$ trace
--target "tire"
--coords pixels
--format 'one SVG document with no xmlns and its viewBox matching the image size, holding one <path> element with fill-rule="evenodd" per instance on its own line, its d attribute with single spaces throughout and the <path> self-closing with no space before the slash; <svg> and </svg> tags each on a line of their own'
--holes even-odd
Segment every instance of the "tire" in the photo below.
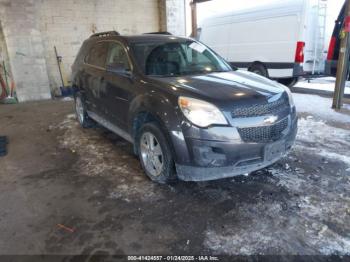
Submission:
<svg viewBox="0 0 350 262">
<path fill-rule="evenodd" d="M 158 183 L 165 184 L 176 180 L 175 166 L 172 153 L 171 148 L 168 141 L 166 137 L 159 126 L 156 122 L 151 122 L 143 125 L 140 129 L 136 138 L 137 148 L 138 153 L 142 168 L 148 177 L 153 181 Z M 159 156 L 159 148 L 161 151 Z"/>
<path fill-rule="evenodd" d="M 95 125 L 94 121 L 88 116 L 86 109 L 85 103 L 83 98 L 81 94 L 79 93 L 77 93 L 75 97 L 75 113 L 78 121 L 83 128 L 89 128 Z"/>
<path fill-rule="evenodd" d="M 249 69 L 249 71 L 268 78 L 268 72 L 264 65 L 263 64 L 255 63 L 257 64 L 253 64 Z"/>
<path fill-rule="evenodd" d="M 299 79 L 296 77 L 294 77 L 292 78 L 278 79 L 278 82 L 284 85 L 289 87 L 293 87 L 298 81 Z"/>
</svg>

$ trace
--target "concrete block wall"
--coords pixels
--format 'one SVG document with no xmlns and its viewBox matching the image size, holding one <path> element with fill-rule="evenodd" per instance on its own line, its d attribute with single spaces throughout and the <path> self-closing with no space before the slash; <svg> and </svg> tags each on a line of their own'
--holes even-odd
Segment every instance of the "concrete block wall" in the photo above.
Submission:
<svg viewBox="0 0 350 262">
<path fill-rule="evenodd" d="M 55 93 L 58 86 L 62 86 L 54 50 L 55 45 L 59 54 L 63 59 L 64 70 L 69 79 L 71 66 L 80 47 L 83 41 L 95 32 L 115 30 L 126 35 L 133 34 L 137 34 L 159 30 L 159 9 L 157 0 L 58 0 L 40 0 L 35 3 L 38 14 L 40 31 L 43 39 L 44 51 L 49 77 L 51 90 Z"/>
<path fill-rule="evenodd" d="M 166 20 L 166 27 L 168 32 L 170 32 L 175 35 L 181 36 L 185 36 L 186 32 L 186 18 L 185 1 L 183 0 L 167 0 L 165 1 L 166 13 L 165 12 Z"/>
<path fill-rule="evenodd" d="M 19 101 L 48 99 L 51 98 L 48 75 L 44 53 L 44 47 L 36 15 L 35 4 L 35 0 L 0 0 L 0 20 L 7 47 L 8 55 L 10 62 L 11 71 L 16 85 L 16 90 Z"/>
<path fill-rule="evenodd" d="M 0 69 L 0 74 L 5 80 L 6 82 L 6 79 L 8 80 L 7 83 L 11 80 L 6 78 L 8 78 L 9 77 L 6 73 L 6 77 L 5 74 L 5 70 L 11 74 L 9 75 L 12 75 L 11 72 L 10 64 L 8 54 L 7 46 L 4 34 L 2 29 L 2 25 L 0 24 L 0 65 L 1 71 Z M 5 69 L 2 67 L 5 66 Z"/>
<path fill-rule="evenodd" d="M 177 35 L 185 35 L 185 25 L 184 0 L 0 0 L 0 19 L 7 46 L 10 63 L 17 89 L 19 101 L 46 99 L 51 97 L 51 93 L 58 94 L 61 81 L 54 51 L 54 45 L 63 59 L 64 71 L 69 80 L 71 66 L 83 41 L 95 32 L 114 30 L 126 35 L 162 30 L 169 31 Z"/>
</svg>

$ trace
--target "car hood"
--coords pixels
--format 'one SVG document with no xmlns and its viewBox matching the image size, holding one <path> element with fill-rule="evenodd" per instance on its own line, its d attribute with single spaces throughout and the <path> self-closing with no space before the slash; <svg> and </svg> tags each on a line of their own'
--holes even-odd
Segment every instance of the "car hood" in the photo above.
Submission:
<svg viewBox="0 0 350 262">
<path fill-rule="evenodd" d="M 284 87 L 280 84 L 258 75 L 247 71 L 238 70 L 228 72 L 212 73 L 203 75 L 199 75 L 175 77 L 152 77 L 152 79 L 162 83 L 162 87 L 165 83 L 170 90 L 170 91 L 180 96 L 184 95 L 206 100 L 207 101 L 224 105 L 225 104 L 234 102 L 245 103 L 249 100 L 268 100 L 271 98 L 281 94 L 284 92 Z"/>
</svg>

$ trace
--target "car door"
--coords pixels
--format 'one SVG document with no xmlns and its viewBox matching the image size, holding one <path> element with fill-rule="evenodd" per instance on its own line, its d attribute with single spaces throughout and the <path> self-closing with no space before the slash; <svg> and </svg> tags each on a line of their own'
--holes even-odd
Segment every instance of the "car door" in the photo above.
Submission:
<svg viewBox="0 0 350 262">
<path fill-rule="evenodd" d="M 135 93 L 135 84 L 132 73 L 132 65 L 128 55 L 126 49 L 122 43 L 114 41 L 109 43 L 109 48 L 106 65 L 106 75 L 102 90 L 105 93 L 104 100 L 107 110 L 108 118 L 113 124 L 124 130 L 127 130 L 127 119 L 130 103 Z"/>
<path fill-rule="evenodd" d="M 102 117 L 105 117 L 105 112 L 106 110 L 104 105 L 102 102 L 101 84 L 103 83 L 106 70 L 105 66 L 108 49 L 108 42 L 98 42 L 92 47 L 85 58 L 84 69 L 84 85 L 83 83 L 84 90 L 85 102 L 88 110 L 93 112 Z"/>
</svg>

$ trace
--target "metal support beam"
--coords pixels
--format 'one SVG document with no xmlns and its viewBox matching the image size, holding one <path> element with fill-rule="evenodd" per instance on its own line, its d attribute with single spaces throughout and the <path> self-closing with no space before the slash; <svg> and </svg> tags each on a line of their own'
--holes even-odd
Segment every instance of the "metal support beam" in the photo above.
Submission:
<svg viewBox="0 0 350 262">
<path fill-rule="evenodd" d="M 196 38 L 197 36 L 197 3 L 193 0 L 190 2 L 191 12 L 191 20 L 192 30 L 191 37 Z"/>
<path fill-rule="evenodd" d="M 197 36 L 197 4 L 200 3 L 206 2 L 212 0 L 191 0 L 190 4 L 191 10 L 191 16 L 192 30 L 191 37 L 196 38 Z"/>
<path fill-rule="evenodd" d="M 332 108 L 336 109 L 340 109 L 343 105 L 343 101 L 345 86 L 349 71 L 349 66 L 350 44 L 350 0 L 345 0 L 347 1 L 346 6 L 346 14 L 344 24 L 340 48 L 338 61 L 337 68 L 336 82 L 334 95 Z"/>
</svg>

